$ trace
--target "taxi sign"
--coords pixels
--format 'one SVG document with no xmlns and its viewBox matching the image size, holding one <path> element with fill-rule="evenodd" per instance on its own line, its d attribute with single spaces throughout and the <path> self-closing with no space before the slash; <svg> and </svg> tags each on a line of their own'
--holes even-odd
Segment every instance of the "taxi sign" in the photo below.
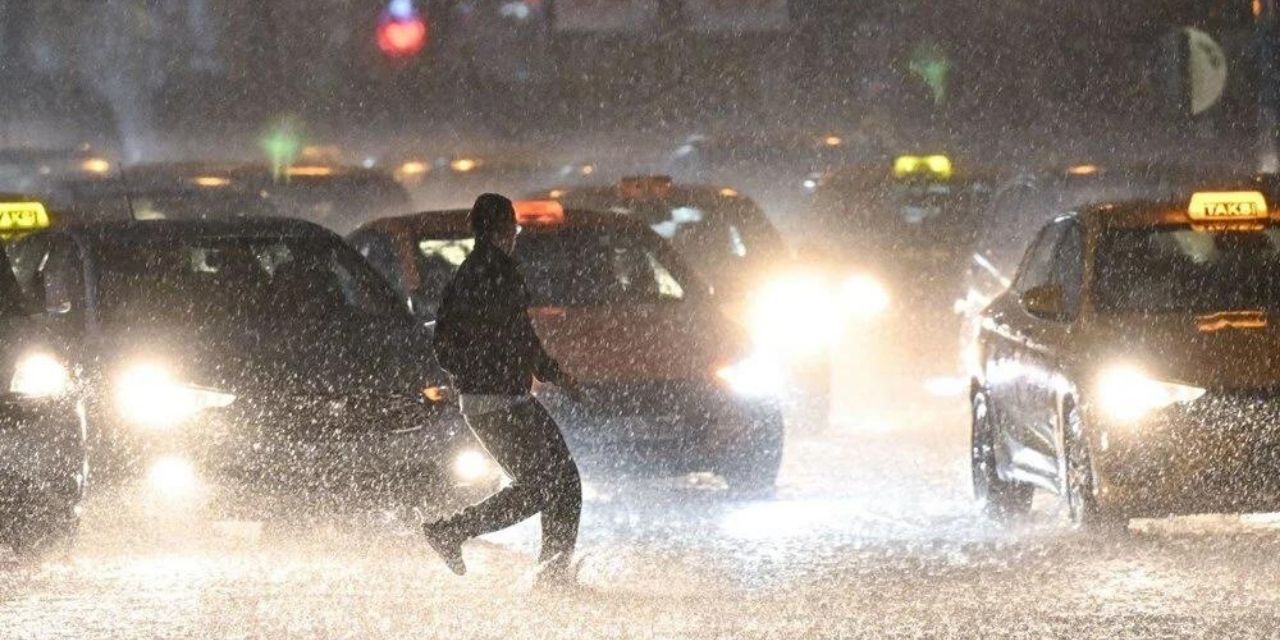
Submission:
<svg viewBox="0 0 1280 640">
<path fill-rule="evenodd" d="M 919 176 L 934 177 L 948 180 L 953 174 L 952 162 L 948 156 L 936 154 L 927 156 L 917 156 L 909 155 L 896 157 L 893 166 L 893 174 L 895 178 L 905 178 Z"/>
<path fill-rule="evenodd" d="M 47 211 L 41 202 L 0 202 L 0 235 L 8 235 L 44 229 L 50 227 L 50 221 Z"/>
<path fill-rule="evenodd" d="M 558 224 L 564 222 L 565 216 L 564 208 L 560 202 L 552 200 L 522 200 L 513 203 L 518 223 L 523 225 L 550 224 Z"/>
<path fill-rule="evenodd" d="M 673 181 L 670 176 L 631 176 L 622 178 L 619 184 L 619 189 L 623 196 L 630 199 L 663 198 L 667 197 L 671 192 Z"/>
<path fill-rule="evenodd" d="M 1200 221 L 1223 222 L 1264 219 L 1268 217 L 1269 211 L 1264 195 L 1256 191 L 1235 191 L 1233 192 L 1198 192 L 1193 194 L 1187 210 L 1188 216 L 1191 220 Z"/>
</svg>

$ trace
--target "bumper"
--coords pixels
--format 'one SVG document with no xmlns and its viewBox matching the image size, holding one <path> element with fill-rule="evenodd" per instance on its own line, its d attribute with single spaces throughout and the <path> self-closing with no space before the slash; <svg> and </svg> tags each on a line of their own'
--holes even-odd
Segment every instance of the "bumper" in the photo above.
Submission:
<svg viewBox="0 0 1280 640">
<path fill-rule="evenodd" d="M 719 471 L 725 459 L 739 453 L 745 443 L 763 441 L 759 433 L 783 430 L 782 412 L 775 402 L 749 401 L 716 394 L 693 398 L 673 393 L 662 403 L 621 406 L 617 403 L 574 405 L 552 390 L 547 390 L 539 396 L 560 427 L 578 463 L 588 475 L 611 477 L 656 477 Z M 644 390 L 639 388 L 631 397 L 642 398 Z"/>
<path fill-rule="evenodd" d="M 1208 395 L 1188 405 L 1172 407 L 1152 414 L 1132 424 L 1102 424 L 1094 448 L 1103 500 L 1133 517 L 1199 513 L 1238 513 L 1280 510 L 1280 394 Z"/>
<path fill-rule="evenodd" d="M 460 454 L 479 451 L 457 412 L 440 412 L 428 421 L 411 424 L 370 424 L 359 430 L 339 429 L 332 423 L 316 423 L 299 416 L 292 420 L 247 415 L 237 411 L 211 410 L 170 429 L 150 432 L 117 420 L 105 427 L 110 434 L 111 481 L 118 484 L 141 482 L 162 493 L 189 493 L 195 489 L 239 503 L 290 498 L 331 502 L 447 501 L 460 495 L 481 495 L 493 490 L 502 478 L 495 465 L 460 470 L 456 462 Z"/>
<path fill-rule="evenodd" d="M 48 401 L 0 400 L 0 510 L 7 511 L 29 505 L 34 501 L 59 506 L 73 506 L 78 503 L 82 495 L 87 473 L 84 418 L 78 404 L 66 400 Z"/>
</svg>

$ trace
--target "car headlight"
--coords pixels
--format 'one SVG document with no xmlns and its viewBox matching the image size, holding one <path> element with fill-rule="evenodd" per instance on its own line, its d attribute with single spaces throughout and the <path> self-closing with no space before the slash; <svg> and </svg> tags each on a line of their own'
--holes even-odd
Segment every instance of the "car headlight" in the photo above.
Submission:
<svg viewBox="0 0 1280 640">
<path fill-rule="evenodd" d="M 66 392 L 70 388 L 71 377 L 67 368 L 53 355 L 41 352 L 28 353 L 17 360 L 10 384 L 10 392 L 23 396 L 44 398 L 57 396 Z"/>
<path fill-rule="evenodd" d="M 890 304 L 890 297 L 887 288 L 877 279 L 869 275 L 859 274 L 851 277 L 844 282 L 840 293 L 843 306 L 851 315 L 864 318 L 878 316 L 886 312 Z"/>
<path fill-rule="evenodd" d="M 1198 387 L 1153 379 L 1139 368 L 1128 365 L 1119 365 L 1105 371 L 1097 379 L 1096 397 L 1099 407 L 1111 418 L 1122 421 L 1130 421 L 1138 419 L 1152 411 L 1175 404 L 1192 402 L 1205 394 L 1206 390 Z"/>
<path fill-rule="evenodd" d="M 462 482 L 473 482 L 486 476 L 494 471 L 494 467 L 486 454 L 474 449 L 466 449 L 459 452 L 454 458 L 452 464 L 452 470 L 455 477 Z"/>
<path fill-rule="evenodd" d="M 730 390 L 740 395 L 754 397 L 764 397 L 778 394 L 786 382 L 780 366 L 760 357 L 753 357 L 734 364 L 718 368 L 715 375 L 728 386 Z"/>
<path fill-rule="evenodd" d="M 235 395 L 178 382 L 166 368 L 156 364 L 147 363 L 134 365 L 124 371 L 116 380 L 115 391 L 115 405 L 122 418 L 147 428 L 158 429 L 170 428 L 206 409 L 226 407 L 235 401 Z"/>
<path fill-rule="evenodd" d="M 832 290 L 825 278 L 809 274 L 794 274 L 769 281 L 753 299 L 749 319 L 749 328 L 757 345 L 772 352 L 787 355 L 807 355 L 822 352 L 834 342 L 841 324 L 840 310 Z"/>
</svg>

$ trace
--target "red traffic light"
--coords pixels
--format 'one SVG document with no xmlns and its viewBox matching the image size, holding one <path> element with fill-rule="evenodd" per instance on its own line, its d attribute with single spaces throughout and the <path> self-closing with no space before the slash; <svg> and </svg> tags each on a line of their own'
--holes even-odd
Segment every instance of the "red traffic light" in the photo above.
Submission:
<svg viewBox="0 0 1280 640">
<path fill-rule="evenodd" d="M 426 22 L 414 7 L 411 0 L 392 0 L 386 11 L 380 16 L 376 33 L 376 43 L 380 50 L 388 56 L 400 58 L 412 56 L 422 50 L 428 39 L 428 27 Z"/>
</svg>

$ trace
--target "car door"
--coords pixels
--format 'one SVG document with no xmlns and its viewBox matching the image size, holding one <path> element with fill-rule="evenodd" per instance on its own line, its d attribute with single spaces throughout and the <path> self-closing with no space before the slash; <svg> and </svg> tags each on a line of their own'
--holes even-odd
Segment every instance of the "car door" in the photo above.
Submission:
<svg viewBox="0 0 1280 640">
<path fill-rule="evenodd" d="M 1059 402 L 1065 378 L 1062 359 L 1075 316 L 1079 311 L 1083 273 L 1083 241 L 1078 224 L 1073 217 L 1057 219 L 1048 229 L 1031 268 L 1017 284 L 1020 299 L 1013 324 L 1017 336 L 1014 359 L 1017 373 L 1014 405 L 1016 413 L 1016 435 L 1020 448 L 1014 459 L 1019 471 L 1035 475 L 1056 487 L 1061 447 L 1059 411 Z M 1025 298 L 1030 290 L 1052 288 L 1059 292 L 1061 307 L 1058 314 L 1047 314 L 1030 308 Z"/>
<path fill-rule="evenodd" d="M 1036 421 L 1037 388 L 1039 372 L 1036 368 L 1040 319 L 1028 313 L 1021 302 L 1026 292 L 1051 282 L 1054 251 L 1064 227 L 1056 222 L 1044 227 L 1028 249 L 1010 289 L 995 302 L 989 312 L 984 337 L 987 353 L 987 381 L 993 418 L 997 427 L 996 454 L 1000 466 L 1018 479 L 1046 484 L 1056 471 L 1051 458 L 1044 455 L 1043 435 Z"/>
</svg>

